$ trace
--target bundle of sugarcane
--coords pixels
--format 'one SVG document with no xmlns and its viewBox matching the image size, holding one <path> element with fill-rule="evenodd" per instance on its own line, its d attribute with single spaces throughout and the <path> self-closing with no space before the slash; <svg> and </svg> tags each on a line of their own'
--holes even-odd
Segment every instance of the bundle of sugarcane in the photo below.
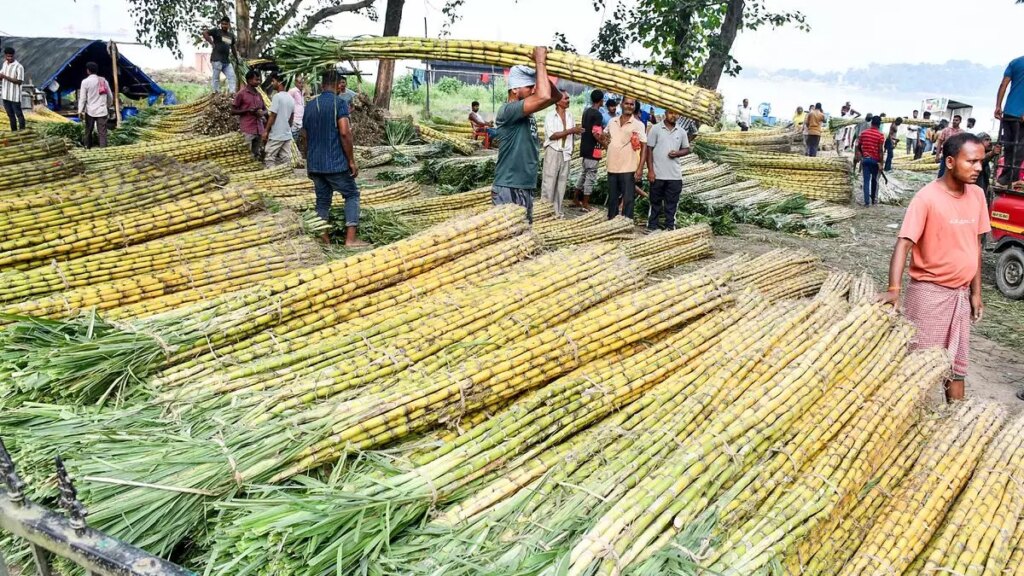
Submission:
<svg viewBox="0 0 1024 576">
<path fill-rule="evenodd" d="M 760 168 L 748 170 L 740 167 L 737 171 L 738 176 L 758 181 L 764 186 L 798 193 L 811 200 L 821 200 L 838 203 L 849 203 L 852 188 L 849 175 L 842 172 L 832 171 L 795 170 Z"/>
<path fill-rule="evenodd" d="M 773 131 L 769 133 L 753 132 L 717 132 L 700 134 L 700 141 L 744 151 L 769 152 L 790 152 L 792 137 L 788 131 Z"/>
<path fill-rule="evenodd" d="M 711 243 L 712 233 L 711 228 L 706 224 L 698 224 L 670 231 L 656 232 L 634 240 L 623 243 L 621 246 L 626 255 L 637 262 L 649 274 L 673 268 L 692 261 L 712 256 L 712 247 Z"/>
<path fill-rule="evenodd" d="M 0 147 L 0 164 L 7 166 L 20 163 L 65 156 L 68 150 L 67 143 L 63 140 L 51 138 L 35 138 L 26 140 L 22 143 Z"/>
<path fill-rule="evenodd" d="M 909 570 L 915 573 L 930 576 L 937 574 L 1001 574 L 1007 566 L 1016 543 L 1012 538 L 1024 509 L 1024 418 L 1018 417 L 1005 426 L 993 440 L 979 462 L 977 468 L 936 533 Z"/>
<path fill-rule="evenodd" d="M 43 122 L 72 123 L 72 120 L 55 112 L 44 105 L 34 105 L 32 108 L 32 112 L 36 117 L 36 121 Z"/>
<path fill-rule="evenodd" d="M 557 226 L 565 220 L 556 220 L 551 226 L 537 227 L 535 231 L 541 239 L 545 247 L 557 247 L 590 242 L 608 242 L 623 241 L 632 239 L 634 235 L 634 225 L 632 221 L 624 217 L 619 216 L 609 220 L 601 214 L 601 218 L 592 220 L 580 218 L 574 220 L 586 220 L 590 225 L 585 226 L 563 227 Z"/>
<path fill-rule="evenodd" d="M 461 255 L 523 231 L 526 225 L 521 208 L 503 205 L 480 215 L 440 225 L 416 236 L 381 249 L 366 252 L 258 284 L 243 293 L 182 309 L 178 315 L 120 326 L 75 319 L 53 325 L 30 321 L 18 324 L 6 332 L 0 368 L 5 374 L 39 375 L 50 387 L 73 386 L 83 398 L 98 397 L 110 389 L 119 389 L 147 378 L 155 370 L 175 365 L 192 367 L 188 361 L 197 355 L 239 342 L 261 331 L 385 287 L 421 273 Z M 226 190 L 218 200 L 218 219 L 226 218 L 223 204 L 234 196 L 242 202 L 241 208 L 250 205 L 245 190 Z M 76 247 L 72 242 L 53 247 L 53 252 Z M 202 223 L 202 218 L 187 219 L 192 228 Z M 39 256 L 39 249 L 22 257 L 27 260 Z M 58 342 L 50 339 L 54 334 L 62 334 Z"/>
<path fill-rule="evenodd" d="M 451 146 L 453 150 L 464 156 L 472 156 L 477 149 L 476 142 L 459 137 L 453 137 L 429 127 L 421 124 L 417 124 L 416 129 L 421 139 L 426 142 L 431 143 L 440 142 Z"/>
<path fill-rule="evenodd" d="M 20 145 L 40 139 L 42 135 L 30 128 L 24 130 L 20 130 L 15 132 L 7 132 L 1 135 L 0 136 L 0 147 L 6 148 L 7 147 Z"/>
<path fill-rule="evenodd" d="M 849 291 L 849 302 L 854 305 L 873 302 L 877 299 L 878 293 L 875 282 L 871 276 L 864 272 L 854 278 Z"/>
<path fill-rule="evenodd" d="M 539 241 L 534 234 L 524 234 L 483 247 L 390 287 L 336 305 L 330 308 L 305 314 L 291 321 L 279 325 L 236 344 L 222 347 L 215 352 L 197 357 L 191 364 L 165 371 L 154 383 L 163 386 L 178 386 L 190 380 L 195 381 L 211 377 L 224 367 L 239 365 L 272 355 L 288 354 L 308 345 L 314 345 L 333 335 L 344 333 L 350 322 L 391 307 L 403 305 L 415 299 L 429 296 L 439 299 L 451 293 L 459 293 L 463 284 L 479 284 L 507 271 L 510 267 L 536 253 L 540 247 Z"/>
<path fill-rule="evenodd" d="M 426 58 L 462 61 L 500 66 L 507 68 L 518 64 L 533 65 L 533 46 L 488 41 L 446 40 L 395 37 L 377 38 L 360 38 L 346 41 L 304 36 L 293 36 L 281 42 L 275 50 L 276 61 L 285 70 L 291 72 L 316 70 L 332 66 L 338 61 L 386 58 Z M 709 124 L 717 121 L 722 109 L 722 97 L 715 92 L 666 78 L 562 51 L 550 50 L 547 54 L 546 64 L 550 73 L 558 77 L 631 95 L 661 108 L 674 110 L 689 118 Z"/>
<path fill-rule="evenodd" d="M 375 206 L 371 209 L 381 215 L 391 216 L 404 220 L 411 226 L 424 227 L 442 222 L 457 215 L 478 213 L 488 209 L 492 205 L 491 196 L 491 188 L 487 186 L 455 194 L 422 198 L 414 197 L 406 200 L 384 203 Z"/>
<path fill-rule="evenodd" d="M 301 220 L 294 213 L 282 212 L 278 214 L 262 213 L 226 221 L 108 251 L 59 262 L 55 260 L 35 268 L 0 272 L 0 302 L 10 302 L 60 291 L 127 278 L 137 274 L 147 274 L 218 254 L 277 242 L 302 234 Z"/>
<path fill-rule="evenodd" d="M 932 350 L 907 357 L 893 375 L 896 364 L 910 339 L 910 330 L 902 330 L 876 348 L 876 361 L 862 364 L 851 380 L 860 387 L 856 393 L 842 386 L 829 389 L 807 418 L 798 424 L 792 440 L 766 462 L 760 463 L 722 496 L 726 512 L 749 507 L 748 515 L 729 518 L 719 524 L 718 531 L 726 533 L 703 562 L 710 570 L 729 575 L 751 574 L 774 562 L 778 562 L 806 536 L 816 533 L 820 526 L 847 515 L 857 493 L 870 482 L 871 476 L 911 427 L 915 412 L 929 388 L 942 380 L 948 368 L 944 352 Z M 744 499 L 748 496 L 762 504 L 753 506 Z M 823 420 L 833 424 L 829 427 L 821 427 Z M 867 390 L 873 391 L 865 396 L 859 393 Z"/>
<path fill-rule="evenodd" d="M 765 253 L 741 267 L 737 267 L 730 276 L 730 280 L 756 289 L 772 299 L 797 298 L 813 295 L 818 291 L 828 275 L 818 268 L 819 259 L 812 254 L 801 250 L 777 249 Z"/>
<path fill-rule="evenodd" d="M 168 166 L 152 162 L 139 162 L 121 171 L 76 175 L 58 183 L 43 184 L 0 192 L 0 212 L 19 210 L 47 206 L 92 197 L 96 191 L 148 182 L 162 177 L 170 171 Z"/>
<path fill-rule="evenodd" d="M 882 507 L 896 492 L 900 484 L 915 466 L 925 447 L 940 428 L 943 419 L 933 414 L 921 418 L 901 440 L 899 445 L 890 452 L 878 468 L 874 481 L 862 491 L 863 497 L 859 499 L 844 517 L 825 527 L 817 536 L 802 543 L 796 552 L 787 558 L 786 567 L 791 573 L 812 576 L 823 576 L 838 573 L 840 569 L 856 551 L 864 537 L 872 527 Z"/>
<path fill-rule="evenodd" d="M 167 107 L 166 112 L 148 122 L 146 133 L 142 140 L 164 140 L 170 138 L 201 136 L 215 136 L 238 131 L 238 118 L 230 114 L 231 100 L 230 95 L 217 93 L 207 95 L 187 104 Z"/>
<path fill-rule="evenodd" d="M 837 574 L 848 575 L 888 573 L 903 573 L 912 567 L 916 558 L 926 549 L 930 540 L 938 531 L 943 518 L 981 460 L 983 454 L 1005 419 L 1005 410 L 1000 406 L 970 400 L 959 407 L 956 414 L 943 424 L 924 449 L 916 464 L 880 512 L 856 551 Z"/>
<path fill-rule="evenodd" d="M 160 204 L 196 196 L 217 185 L 224 185 L 227 179 L 201 166 L 195 169 L 165 171 L 163 177 L 125 187 L 97 189 L 92 195 L 49 205 L 10 211 L 0 216 L 0 243 L 18 240 L 16 244 L 5 244 L 10 248 L 27 246 L 43 242 L 57 230 L 85 225 L 92 222 L 151 208 Z"/>
<path fill-rule="evenodd" d="M 450 156 L 452 152 L 450 145 L 441 142 L 422 145 L 410 145 L 406 144 L 394 146 L 389 145 L 375 146 L 356 146 L 354 152 L 361 157 L 371 157 L 386 154 L 397 154 L 405 157 L 419 159 L 433 158 Z"/>
<path fill-rule="evenodd" d="M 233 183 L 242 183 L 263 186 L 271 186 L 284 179 L 290 179 L 294 178 L 294 172 L 290 166 L 279 166 L 272 168 L 266 168 L 249 172 L 232 173 L 229 180 Z"/>
<path fill-rule="evenodd" d="M 474 189 L 494 180 L 496 161 L 495 156 L 478 156 L 480 157 L 428 159 L 424 162 L 416 178 L 421 182 L 443 186 L 460 192 Z"/>
<path fill-rule="evenodd" d="M 810 216 L 809 221 L 815 221 L 819 222 L 823 225 L 830 225 L 854 218 L 857 214 L 856 210 L 848 206 L 842 206 L 821 200 L 813 200 L 806 203 L 806 208 Z"/>
<path fill-rule="evenodd" d="M 196 138 L 181 142 L 176 139 L 162 142 L 142 142 L 130 145 L 115 147 L 87 149 L 76 149 L 71 152 L 91 172 L 117 168 L 145 156 L 154 155 L 164 155 L 180 162 L 191 162 L 208 161 L 225 167 L 230 164 L 248 159 L 244 164 L 246 168 L 254 171 L 263 168 L 252 157 L 251 153 L 245 145 L 241 134 L 234 133 L 211 137 Z"/>
<path fill-rule="evenodd" d="M 893 170 L 897 170 L 921 172 L 938 172 L 940 165 L 938 161 L 935 157 L 928 156 L 917 160 L 907 159 L 894 159 L 893 164 Z"/>
<path fill-rule="evenodd" d="M 97 253 L 226 220 L 259 208 L 259 196 L 254 190 L 243 188 L 227 188 L 220 190 L 188 196 L 172 201 L 82 222 L 74 222 L 58 230 L 41 230 L 31 235 L 17 236 L 0 244 L 0 270 L 9 268 L 24 270 L 37 267 L 53 260 L 61 261 Z"/>
<path fill-rule="evenodd" d="M 0 315 L 9 315 L 61 318 L 71 317 L 88 309 L 103 310 L 120 307 L 175 293 L 219 284 L 221 288 L 231 286 L 237 289 L 265 279 L 283 276 L 291 271 L 323 263 L 323 253 L 312 240 L 296 237 L 291 239 L 186 261 L 176 266 L 146 273 L 136 273 L 129 277 L 65 290 L 53 294 L 0 307 Z"/>
<path fill-rule="evenodd" d="M 11 191 L 16 188 L 32 186 L 66 179 L 81 173 L 85 170 L 85 166 L 72 155 L 54 158 L 48 158 L 8 165 L 0 176 L 0 189 Z"/>
<path fill-rule="evenodd" d="M 832 298 L 845 299 L 849 293 L 853 282 L 854 277 L 849 273 L 842 271 L 831 271 L 819 290 L 815 297 L 816 299 L 827 298 Z"/>
</svg>

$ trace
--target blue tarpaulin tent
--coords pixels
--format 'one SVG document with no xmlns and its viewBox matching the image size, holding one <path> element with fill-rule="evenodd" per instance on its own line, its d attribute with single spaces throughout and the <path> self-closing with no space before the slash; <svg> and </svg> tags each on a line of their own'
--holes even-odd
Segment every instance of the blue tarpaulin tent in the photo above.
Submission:
<svg viewBox="0 0 1024 576">
<path fill-rule="evenodd" d="M 104 76 L 113 86 L 113 66 L 107 43 L 101 40 L 72 38 L 22 37 L 0 37 L 0 48 L 11 46 L 16 50 L 16 57 L 25 68 L 26 82 L 38 88 L 57 94 L 68 94 L 78 89 L 82 80 L 87 76 L 85 65 L 91 61 L 98 65 L 100 75 Z M 120 92 L 123 96 L 134 99 L 156 97 L 166 92 L 139 67 L 118 53 L 118 83 Z"/>
</svg>

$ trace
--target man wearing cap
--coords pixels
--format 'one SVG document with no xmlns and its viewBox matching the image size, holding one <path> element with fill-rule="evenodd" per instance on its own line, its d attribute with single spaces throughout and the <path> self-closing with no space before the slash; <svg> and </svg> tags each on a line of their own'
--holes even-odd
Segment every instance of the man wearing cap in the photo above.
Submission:
<svg viewBox="0 0 1024 576">
<path fill-rule="evenodd" d="M 508 101 L 499 108 L 495 120 L 497 135 L 500 144 L 491 199 L 495 205 L 506 204 L 516 204 L 527 208 L 527 219 L 532 223 L 533 194 L 536 189 L 539 158 L 539 152 L 535 126 L 531 115 L 557 103 L 562 95 L 549 79 L 546 70 L 546 48 L 537 46 L 534 50 L 535 70 L 519 64 L 510 70 L 509 78 Z"/>
</svg>

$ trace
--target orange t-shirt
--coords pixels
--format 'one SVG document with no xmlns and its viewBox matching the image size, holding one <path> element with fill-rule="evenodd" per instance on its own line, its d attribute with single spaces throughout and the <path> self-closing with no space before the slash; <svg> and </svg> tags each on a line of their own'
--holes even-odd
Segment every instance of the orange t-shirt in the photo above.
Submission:
<svg viewBox="0 0 1024 576">
<path fill-rule="evenodd" d="M 907 210 L 898 237 L 910 239 L 914 244 L 911 254 L 910 275 L 914 280 L 933 283 L 950 288 L 960 288 L 969 284 L 978 271 L 980 251 L 979 236 L 991 230 L 986 201 L 981 188 L 975 185 L 968 185 L 963 195 L 958 198 L 948 192 L 942 180 L 937 180 L 923 187 L 913 198 Z"/>
</svg>

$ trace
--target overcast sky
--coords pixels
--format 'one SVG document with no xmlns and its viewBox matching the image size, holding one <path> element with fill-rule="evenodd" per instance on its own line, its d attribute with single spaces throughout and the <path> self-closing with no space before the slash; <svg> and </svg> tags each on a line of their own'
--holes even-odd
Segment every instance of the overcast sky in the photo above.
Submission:
<svg viewBox="0 0 1024 576">
<path fill-rule="evenodd" d="M 1013 0 L 866 0 L 851 3 L 834 0 L 766 0 L 775 9 L 803 10 L 812 29 L 808 34 L 792 29 L 748 31 L 740 34 L 733 53 L 744 66 L 763 68 L 812 68 L 818 70 L 842 70 L 871 63 L 926 62 L 941 63 L 951 59 L 965 59 L 988 65 L 1002 65 L 1024 52 L 1020 39 L 1024 18 L 1024 6 L 1016 6 Z M 453 28 L 453 37 L 551 44 L 554 32 L 561 31 L 582 51 L 586 51 L 606 15 L 592 11 L 592 0 L 466 0 L 462 20 Z M 0 33 L 17 36 L 79 36 L 131 40 L 135 35 L 126 0 L 31 0 L 26 2 L 6 1 L 0 21 Z M 440 12 L 445 0 L 407 0 L 402 29 L 403 35 L 423 35 L 424 16 L 431 36 L 435 36 L 444 19 Z M 383 25 L 352 15 L 340 15 L 317 31 L 342 36 L 380 33 Z M 171 67 L 177 62 L 165 52 L 126 48 L 124 52 L 145 67 Z M 186 63 L 191 65 L 193 48 L 186 48 Z M 386 1 L 379 0 L 381 13 Z"/>
</svg>

